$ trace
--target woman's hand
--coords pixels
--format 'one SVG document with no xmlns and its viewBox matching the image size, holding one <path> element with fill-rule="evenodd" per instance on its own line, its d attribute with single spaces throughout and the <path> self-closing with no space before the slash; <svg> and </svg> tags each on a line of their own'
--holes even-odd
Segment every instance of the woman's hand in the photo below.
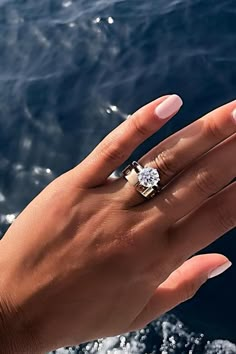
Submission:
<svg viewBox="0 0 236 354">
<path fill-rule="evenodd" d="M 139 161 L 143 165 L 149 165 L 159 170 L 163 189 L 153 200 L 145 200 L 124 178 L 110 179 L 110 173 L 126 161 L 137 146 L 163 126 L 179 109 L 182 103 L 177 95 L 163 97 L 140 109 L 104 139 L 99 145 L 80 165 L 55 180 L 27 207 L 12 225 L 0 243 L 0 313 L 1 353 L 39 353 L 63 346 L 75 344 L 106 336 L 110 336 L 137 329 L 184 301 L 192 297 L 201 285 L 209 278 L 222 272 L 232 264 L 222 255 L 201 255 L 189 259 L 192 255 L 208 245 L 235 226 L 236 216 L 235 204 L 236 184 L 230 182 L 234 179 L 236 170 L 235 158 L 236 152 L 236 125 L 232 113 L 236 105 L 234 101 L 210 113 L 162 142 Z"/>
</svg>

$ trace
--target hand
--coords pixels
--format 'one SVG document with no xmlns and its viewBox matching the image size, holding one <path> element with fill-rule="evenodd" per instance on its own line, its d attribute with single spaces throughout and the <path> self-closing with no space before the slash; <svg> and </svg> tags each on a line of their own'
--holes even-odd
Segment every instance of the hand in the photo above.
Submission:
<svg viewBox="0 0 236 354">
<path fill-rule="evenodd" d="M 4 354 L 15 352 L 30 353 L 42 353 L 62 346 L 80 343 L 101 337 L 110 336 L 138 329 L 178 304 L 192 297 L 201 285 L 208 279 L 226 270 L 231 264 L 224 256 L 215 254 L 190 257 L 235 226 L 236 216 L 235 206 L 236 184 L 230 182 L 235 178 L 236 123 L 232 117 L 236 102 L 232 102 L 210 113 L 162 142 L 140 160 L 141 165 L 150 165 L 159 170 L 163 189 L 153 200 L 145 200 L 124 178 L 114 179 L 109 178 L 110 174 L 128 158 L 136 147 L 163 126 L 181 107 L 181 99 L 175 95 L 162 97 L 140 109 L 104 139 L 82 163 L 50 184 L 22 213 L 12 225 L 0 243 L 0 264 L 2 272 L 0 282 L 0 315 L 1 349 Z"/>
</svg>

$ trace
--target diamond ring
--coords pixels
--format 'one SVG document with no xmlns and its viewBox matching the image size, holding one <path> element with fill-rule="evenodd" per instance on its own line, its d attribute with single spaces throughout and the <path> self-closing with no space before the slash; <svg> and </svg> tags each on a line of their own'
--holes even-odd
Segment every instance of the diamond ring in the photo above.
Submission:
<svg viewBox="0 0 236 354">
<path fill-rule="evenodd" d="M 150 167 L 144 167 L 135 161 L 128 166 L 122 172 L 125 179 L 133 186 L 134 186 L 137 191 L 146 198 L 149 199 L 153 198 L 160 190 L 160 186 L 158 184 L 160 181 L 160 176 L 158 170 Z"/>
</svg>

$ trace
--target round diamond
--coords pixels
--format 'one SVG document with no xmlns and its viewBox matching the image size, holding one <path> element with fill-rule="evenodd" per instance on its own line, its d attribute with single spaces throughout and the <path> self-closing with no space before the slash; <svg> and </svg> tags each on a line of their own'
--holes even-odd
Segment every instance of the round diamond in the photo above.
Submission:
<svg viewBox="0 0 236 354">
<path fill-rule="evenodd" d="M 156 169 L 149 167 L 147 167 L 142 169 L 142 171 L 138 173 L 138 179 L 140 184 L 145 187 L 151 187 L 158 186 L 158 182 L 160 181 L 160 177 L 158 172 Z"/>
</svg>

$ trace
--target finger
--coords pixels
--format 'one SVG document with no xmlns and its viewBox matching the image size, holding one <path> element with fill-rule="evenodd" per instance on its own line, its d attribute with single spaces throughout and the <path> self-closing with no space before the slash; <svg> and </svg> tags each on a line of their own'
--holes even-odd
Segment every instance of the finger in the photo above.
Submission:
<svg viewBox="0 0 236 354">
<path fill-rule="evenodd" d="M 231 262 L 227 258 L 222 255 L 216 254 L 202 255 L 194 257 L 185 262 L 182 266 L 172 273 L 164 283 L 159 286 L 145 307 L 129 328 L 129 332 L 143 327 L 161 315 L 175 307 L 181 303 L 193 297 L 202 285 L 209 279 L 221 274 L 231 266 Z"/>
<path fill-rule="evenodd" d="M 205 202 L 201 207 L 178 222 L 173 226 L 169 232 L 169 246 L 173 254 L 179 254 L 185 260 L 193 254 L 204 248 L 229 231 L 236 226 L 236 212 L 235 208 L 236 190 L 236 182 L 234 182 Z"/>
<path fill-rule="evenodd" d="M 131 154 L 140 144 L 157 131 L 171 118 L 178 112 L 183 103 L 180 97 L 176 95 L 171 95 L 169 96 L 165 96 L 152 102 L 140 109 L 108 135 L 79 166 L 74 169 L 75 174 L 77 175 L 78 183 L 83 186 L 94 187 L 103 184 L 112 172 L 128 159 Z"/>
<path fill-rule="evenodd" d="M 232 113 L 236 106 L 236 100 L 227 104 L 213 111 L 166 139 L 140 159 L 139 163 L 144 166 L 149 166 L 158 169 L 161 181 L 159 186 L 164 186 L 170 182 L 172 178 L 185 169 L 193 161 L 236 132 L 236 121 Z M 123 199 L 128 201 L 129 205 L 134 206 L 145 201 L 143 197 L 138 193 L 134 193 L 134 187 L 127 183 L 123 179 L 118 182 L 123 189 L 121 194 Z"/>
<path fill-rule="evenodd" d="M 164 216 L 163 222 L 170 226 L 175 222 L 182 218 L 198 207 L 203 203 L 211 196 L 223 188 L 234 179 L 236 172 L 235 158 L 236 150 L 236 134 L 235 134 L 218 145 L 198 160 L 187 170 L 186 170 L 175 178 L 161 193 L 157 198 L 141 206 L 137 207 L 147 211 L 153 210 L 153 221 L 156 217 L 157 211 Z"/>
</svg>

